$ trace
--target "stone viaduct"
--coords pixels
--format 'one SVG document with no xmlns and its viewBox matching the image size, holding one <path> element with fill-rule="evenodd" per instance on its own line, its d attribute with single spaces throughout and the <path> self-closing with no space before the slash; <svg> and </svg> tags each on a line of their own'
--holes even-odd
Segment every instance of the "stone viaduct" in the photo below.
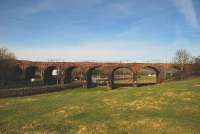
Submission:
<svg viewBox="0 0 200 134">
<path fill-rule="evenodd" d="M 92 80 L 92 71 L 97 68 L 103 70 L 106 75 L 107 79 L 107 87 L 111 89 L 113 88 L 114 84 L 113 85 L 114 77 L 114 73 L 117 69 L 122 68 L 127 68 L 132 71 L 132 73 L 133 83 L 132 81 L 133 86 L 137 84 L 137 76 L 139 71 L 144 68 L 150 68 L 156 72 L 156 77 L 157 83 L 162 83 L 165 79 L 165 73 L 168 69 L 173 68 L 177 68 L 175 69 L 179 70 L 179 66 L 174 64 L 154 63 L 106 63 L 86 62 L 41 62 L 27 61 L 19 60 L 17 61 L 18 69 L 24 79 L 29 79 L 33 77 L 35 77 L 35 72 L 39 73 L 40 78 L 46 85 L 50 84 L 53 79 L 51 75 L 53 70 L 56 69 L 60 70 L 59 77 L 59 83 L 70 83 L 71 81 L 72 73 L 73 69 L 79 68 L 81 71 L 82 78 L 83 82 L 83 86 L 86 88 L 90 88 L 91 86 Z M 185 69 L 186 74 L 184 75 L 190 75 L 192 69 L 192 65 L 187 65 Z"/>
</svg>

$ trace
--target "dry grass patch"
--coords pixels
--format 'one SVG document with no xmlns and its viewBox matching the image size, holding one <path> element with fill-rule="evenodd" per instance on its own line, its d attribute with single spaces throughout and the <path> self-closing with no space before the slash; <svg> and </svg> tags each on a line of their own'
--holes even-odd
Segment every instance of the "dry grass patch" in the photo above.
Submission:
<svg viewBox="0 0 200 134">
<path fill-rule="evenodd" d="M 136 126 L 145 126 L 155 129 L 162 129 L 163 128 L 165 124 L 163 123 L 161 119 L 159 120 L 154 119 L 150 118 L 143 118 L 139 120 L 138 120 L 135 122 Z"/>
<path fill-rule="evenodd" d="M 142 100 L 133 100 L 135 101 L 125 103 L 124 105 L 130 108 L 133 108 L 137 110 L 145 110 L 156 111 L 161 110 L 161 106 L 166 103 L 165 102 L 163 99 L 156 99 L 152 97 L 146 97 Z"/>
<path fill-rule="evenodd" d="M 163 96 L 172 97 L 177 97 L 177 94 L 171 91 L 166 91 L 168 92 L 165 92 L 164 91 Z"/>
<path fill-rule="evenodd" d="M 160 119 L 156 119 L 144 117 L 145 118 L 140 118 L 135 121 L 129 122 L 131 121 L 122 121 L 119 125 L 121 129 L 122 132 L 131 133 L 129 134 L 136 133 L 140 133 L 144 134 L 143 133 L 147 134 L 152 132 L 161 131 L 166 127 L 166 123 L 164 122 Z"/>
<path fill-rule="evenodd" d="M 4 108 L 10 106 L 8 105 L 13 105 L 11 103 L 7 102 L 3 103 L 0 103 L 0 108 Z"/>
<path fill-rule="evenodd" d="M 178 98 L 185 101 L 191 101 L 193 97 L 194 99 L 196 96 L 194 93 L 190 92 L 187 91 L 187 92 L 176 93 L 171 91 L 166 91 L 168 92 L 164 92 L 163 95 L 164 96 L 174 98 Z"/>
<path fill-rule="evenodd" d="M 36 121 L 31 122 L 33 123 L 26 124 L 19 129 L 20 133 L 25 133 L 27 130 L 34 129 L 35 124 L 38 124 L 39 122 L 35 120 Z"/>
<path fill-rule="evenodd" d="M 60 116 L 67 117 L 81 112 L 84 111 L 84 108 L 80 106 L 66 106 L 62 107 L 58 109 L 52 113 L 49 114 L 49 116 Z"/>
<path fill-rule="evenodd" d="M 107 105 L 111 106 L 116 105 L 119 103 L 118 100 L 114 99 L 103 99 L 103 102 Z"/>
<path fill-rule="evenodd" d="M 197 95 L 191 92 L 182 92 L 184 93 L 180 93 L 179 97 L 182 98 L 183 101 L 192 101 L 192 99 L 197 97 Z"/>
<path fill-rule="evenodd" d="M 124 103 L 120 100 L 116 99 L 103 99 L 103 102 L 107 105 L 109 109 L 121 109 L 121 107 L 123 104 Z"/>
<path fill-rule="evenodd" d="M 187 113 L 194 114 L 198 114 L 199 112 L 200 107 L 196 106 L 184 106 L 184 107 L 177 109 L 176 108 L 177 113 Z"/>
<path fill-rule="evenodd" d="M 36 101 L 38 99 L 32 98 L 27 98 L 25 99 L 24 100 L 24 101 L 29 102 Z"/>
<path fill-rule="evenodd" d="M 196 84 L 196 85 L 193 86 L 195 87 L 200 87 L 200 84 Z"/>
<path fill-rule="evenodd" d="M 78 130 L 76 130 L 78 131 L 74 133 L 77 134 L 106 134 L 108 129 L 108 127 L 104 124 L 95 124 L 95 126 L 91 125 L 93 126 L 90 126 L 80 125 Z"/>
<path fill-rule="evenodd" d="M 79 129 L 76 133 L 77 134 L 88 134 L 89 132 L 88 128 L 85 126 L 81 125 L 80 124 Z"/>
</svg>

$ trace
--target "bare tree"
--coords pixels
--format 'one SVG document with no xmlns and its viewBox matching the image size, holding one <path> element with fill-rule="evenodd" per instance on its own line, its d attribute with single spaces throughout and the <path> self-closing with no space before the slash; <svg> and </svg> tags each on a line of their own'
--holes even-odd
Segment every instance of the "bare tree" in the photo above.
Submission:
<svg viewBox="0 0 200 134">
<path fill-rule="evenodd" d="M 0 48 L 0 86 L 4 85 L 9 81 L 11 81 L 14 76 L 13 77 L 14 73 L 14 70 L 16 66 L 16 61 L 15 63 L 16 59 L 14 53 L 13 53 L 7 50 L 9 49 L 5 48 Z"/>
<path fill-rule="evenodd" d="M 195 64 L 200 64 L 200 56 L 196 57 L 195 58 Z"/>
<path fill-rule="evenodd" d="M 183 71 L 184 71 L 185 64 L 191 64 L 192 62 L 192 57 L 190 53 L 188 52 L 186 51 L 188 50 L 183 49 L 179 49 L 178 51 L 177 49 L 174 59 L 174 63 L 179 65 L 182 72 Z"/>
</svg>

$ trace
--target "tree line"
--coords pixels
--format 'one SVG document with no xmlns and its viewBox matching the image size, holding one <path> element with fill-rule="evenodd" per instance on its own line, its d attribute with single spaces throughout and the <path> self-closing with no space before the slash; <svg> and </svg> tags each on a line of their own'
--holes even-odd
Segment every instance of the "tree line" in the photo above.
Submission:
<svg viewBox="0 0 200 134">
<path fill-rule="evenodd" d="M 16 71 L 17 64 L 16 63 L 16 57 L 14 53 L 9 51 L 7 48 L 0 48 L 0 86 L 8 85 L 10 83 L 15 80 L 17 76 Z"/>
<path fill-rule="evenodd" d="M 187 64 L 192 64 L 199 63 L 200 57 L 199 55 L 199 57 L 195 57 L 190 54 L 186 49 L 180 49 L 178 50 L 177 50 L 174 58 L 173 63 L 177 64 L 181 67 L 180 68 L 182 72 L 184 70 L 184 66 Z"/>
</svg>

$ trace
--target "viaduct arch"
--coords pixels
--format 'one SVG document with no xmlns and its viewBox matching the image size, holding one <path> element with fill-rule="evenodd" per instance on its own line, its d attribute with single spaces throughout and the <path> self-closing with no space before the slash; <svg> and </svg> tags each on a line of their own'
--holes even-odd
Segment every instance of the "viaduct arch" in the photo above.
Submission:
<svg viewBox="0 0 200 134">
<path fill-rule="evenodd" d="M 29 80 L 31 78 L 37 78 L 44 82 L 42 83 L 47 85 L 51 84 L 55 84 L 57 80 L 57 82 L 61 83 L 61 82 L 65 84 L 73 81 L 72 77 L 72 73 L 74 69 L 79 69 L 78 75 L 83 82 L 83 87 L 88 88 L 92 87 L 92 74 L 93 70 L 99 68 L 103 71 L 106 78 L 107 79 L 106 86 L 111 89 L 115 88 L 114 83 L 114 72 L 118 69 L 122 68 L 126 68 L 130 70 L 132 73 L 131 72 L 132 78 L 132 86 L 138 85 L 137 84 L 137 80 L 140 69 L 141 70 L 144 68 L 148 68 L 153 69 L 156 73 L 156 83 L 161 83 L 166 80 L 165 79 L 167 70 L 172 69 L 170 68 L 175 68 L 179 71 L 178 65 L 173 64 L 159 63 L 107 63 L 85 62 L 38 62 L 30 61 L 18 60 L 17 63 L 19 68 L 18 69 L 23 73 L 20 73 L 25 80 Z M 185 69 L 185 75 L 191 75 L 192 65 L 187 65 Z M 54 69 L 58 70 L 58 74 L 59 78 L 56 78 L 52 73 Z"/>
</svg>

